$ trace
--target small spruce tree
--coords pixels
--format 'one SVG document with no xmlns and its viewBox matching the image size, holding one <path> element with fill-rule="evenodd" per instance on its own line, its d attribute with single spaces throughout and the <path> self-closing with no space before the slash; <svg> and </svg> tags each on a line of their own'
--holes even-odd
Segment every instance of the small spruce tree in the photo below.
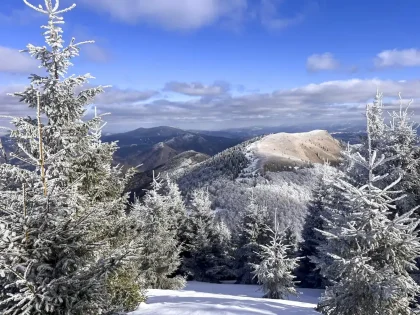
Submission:
<svg viewBox="0 0 420 315">
<path fill-rule="evenodd" d="M 167 175 L 166 179 L 163 183 L 163 191 L 162 193 L 166 195 L 169 201 L 168 208 L 169 214 L 172 218 L 171 222 L 172 224 L 171 229 L 176 231 L 177 239 L 180 245 L 183 245 L 184 238 L 184 234 L 183 227 L 185 226 L 187 217 L 187 212 L 185 204 L 180 190 L 178 186 L 175 182 L 170 179 L 169 175 Z"/>
<path fill-rule="evenodd" d="M 290 295 L 297 295 L 293 272 L 298 265 L 298 258 L 289 256 L 288 253 L 290 245 L 286 245 L 286 235 L 283 231 L 281 235 L 276 223 L 274 230 L 268 227 L 266 228 L 271 237 L 270 243 L 267 245 L 260 245 L 260 251 L 258 254 L 261 260 L 260 264 L 252 264 L 254 276 L 258 279 L 258 283 L 262 286 L 262 291 L 265 293 L 263 297 L 273 299 L 282 299 L 286 298 Z"/>
<path fill-rule="evenodd" d="M 257 254 L 260 249 L 260 245 L 264 245 L 268 244 L 270 237 L 266 228 L 270 221 L 268 210 L 266 207 L 258 205 L 253 194 L 252 194 L 244 213 L 240 224 L 241 228 L 239 229 L 240 233 L 237 238 L 236 245 L 235 264 L 235 268 L 237 271 L 237 283 L 252 284 L 256 284 L 256 278 L 252 275 L 253 269 L 252 264 L 258 264 L 260 261 L 260 256 Z"/>
<path fill-rule="evenodd" d="M 172 277 L 180 265 L 181 262 L 180 257 L 181 247 L 177 238 L 178 230 L 174 229 L 173 218 L 173 210 L 175 206 L 169 196 L 164 190 L 162 181 L 154 176 L 151 189 L 147 191 L 142 200 L 136 199 L 131 209 L 131 214 L 139 224 L 137 228 L 141 234 L 142 248 L 141 256 L 137 260 L 138 268 L 141 272 L 142 281 L 146 284 L 147 288 L 172 289 L 182 288 L 185 284 L 184 278 L 178 276 Z"/>
<path fill-rule="evenodd" d="M 201 189 L 193 191 L 187 223 L 187 228 L 188 232 L 187 236 L 188 240 L 186 249 L 188 252 L 184 260 L 184 265 L 183 269 L 194 279 L 200 281 L 217 282 L 223 279 L 229 275 L 229 253 L 227 246 L 230 236 L 223 225 L 217 221 L 214 211 L 211 208 L 211 202 L 209 194 L 206 190 Z"/>
</svg>

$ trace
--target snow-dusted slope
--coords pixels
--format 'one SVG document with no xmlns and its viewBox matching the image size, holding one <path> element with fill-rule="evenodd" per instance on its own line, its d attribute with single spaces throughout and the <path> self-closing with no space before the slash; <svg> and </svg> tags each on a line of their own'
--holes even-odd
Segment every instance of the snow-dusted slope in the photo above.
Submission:
<svg viewBox="0 0 420 315">
<path fill-rule="evenodd" d="M 288 300 L 273 300 L 260 298 L 262 294 L 255 285 L 219 284 L 215 284 L 195 282 L 189 282 L 187 286 L 184 290 L 149 290 L 149 298 L 146 304 L 142 304 L 137 311 L 128 314 L 133 315 L 216 315 L 220 314 L 227 315 L 249 315 L 253 314 L 268 315 L 312 315 L 319 314 L 314 309 L 321 292 L 320 290 L 302 289 L 300 297 L 295 297 Z"/>
</svg>

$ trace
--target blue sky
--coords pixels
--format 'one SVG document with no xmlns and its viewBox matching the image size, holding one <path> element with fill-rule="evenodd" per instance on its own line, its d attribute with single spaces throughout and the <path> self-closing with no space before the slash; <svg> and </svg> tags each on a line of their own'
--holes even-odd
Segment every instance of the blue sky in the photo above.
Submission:
<svg viewBox="0 0 420 315">
<path fill-rule="evenodd" d="M 79 40 L 95 39 L 96 43 L 84 48 L 69 74 L 90 72 L 97 78 L 91 84 L 110 84 L 114 87 L 95 102 L 99 109 L 111 112 L 109 131 L 119 131 L 159 125 L 170 125 L 184 128 L 215 129 L 261 125 L 304 124 L 324 125 L 338 121 L 355 122 L 360 119 L 364 104 L 372 99 L 378 86 L 389 97 L 396 97 L 400 91 L 404 98 L 420 98 L 420 46 L 419 23 L 420 2 L 413 0 L 397 1 L 321 0 L 99 0 L 61 0 L 61 8 L 76 1 L 77 7 L 65 15 L 65 37 L 75 36 Z M 28 57 L 16 52 L 28 43 L 43 44 L 39 26 L 46 22 L 46 17 L 29 9 L 19 0 L 2 0 L 0 11 L 0 93 L 0 112 L 4 114 L 26 111 L 3 94 L 28 83 L 27 76 L 36 66 Z M 394 109 L 398 102 L 389 98 L 389 109 Z M 34 5 L 43 4 L 45 0 L 30 0 Z M 417 106 L 412 106 L 417 118 Z"/>
</svg>

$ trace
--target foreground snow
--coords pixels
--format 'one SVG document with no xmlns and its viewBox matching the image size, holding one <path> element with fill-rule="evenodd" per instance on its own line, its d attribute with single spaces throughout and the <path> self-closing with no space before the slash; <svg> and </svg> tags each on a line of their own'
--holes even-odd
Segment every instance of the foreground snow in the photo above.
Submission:
<svg viewBox="0 0 420 315">
<path fill-rule="evenodd" d="M 273 300 L 260 298 L 262 294 L 256 285 L 215 284 L 196 282 L 193 281 L 188 283 L 185 289 L 181 290 L 149 290 L 147 304 L 143 304 L 134 312 L 128 314 L 133 315 L 155 314 L 164 315 L 211 315 L 209 314 L 240 315 L 256 314 L 303 315 L 318 314 L 314 309 L 322 290 L 299 289 L 301 295 L 298 297 L 293 297 L 289 300 Z"/>
</svg>

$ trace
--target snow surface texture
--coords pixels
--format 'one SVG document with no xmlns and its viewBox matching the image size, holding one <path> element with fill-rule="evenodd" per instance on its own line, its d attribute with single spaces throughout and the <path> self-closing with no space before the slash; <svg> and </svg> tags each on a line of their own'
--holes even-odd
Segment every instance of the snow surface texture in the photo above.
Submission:
<svg viewBox="0 0 420 315">
<path fill-rule="evenodd" d="M 276 300 L 259 298 L 263 295 L 257 285 L 224 284 L 215 284 L 190 281 L 184 290 L 149 290 L 147 304 L 141 304 L 137 311 L 129 313 L 129 315 L 196 315 L 212 315 L 216 314 L 231 315 L 247 315 L 252 314 L 269 315 L 301 315 L 320 314 L 314 310 L 322 291 L 313 289 L 297 289 L 302 294 L 298 297 L 291 297 L 290 300 Z"/>
</svg>

